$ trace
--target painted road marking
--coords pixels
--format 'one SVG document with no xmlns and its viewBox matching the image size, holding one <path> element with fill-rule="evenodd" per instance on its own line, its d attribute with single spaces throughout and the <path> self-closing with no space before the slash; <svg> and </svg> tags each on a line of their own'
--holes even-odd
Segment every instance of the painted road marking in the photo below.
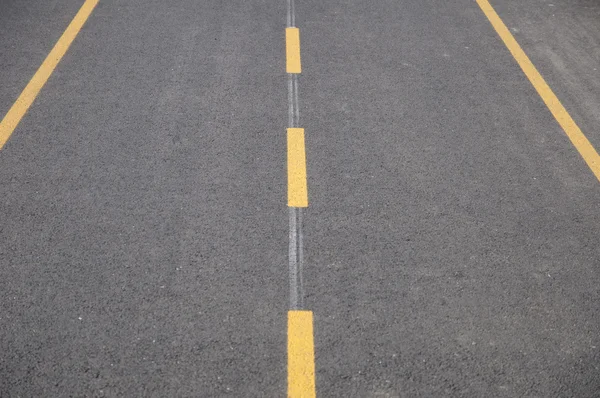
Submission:
<svg viewBox="0 0 600 398">
<path fill-rule="evenodd" d="M 99 0 L 86 0 L 76 15 L 46 58 L 13 105 L 0 123 L 0 150 L 10 137 L 17 126 L 36 98 L 39 92 L 43 87 L 65 54 L 96 6 Z"/>
<path fill-rule="evenodd" d="M 316 397 L 315 376 L 314 348 L 313 329 L 313 316 L 311 311 L 288 311 L 288 397 L 293 398 L 300 397 L 305 398 Z"/>
<path fill-rule="evenodd" d="M 300 46 L 299 29 L 295 27 L 295 13 L 294 0 L 287 0 L 286 56 L 286 70 L 288 74 L 288 92 L 289 124 L 287 131 L 288 165 L 288 186 L 289 226 L 289 260 L 290 310 L 288 314 L 288 397 L 295 398 L 312 398 L 316 396 L 313 327 L 313 315 L 311 311 L 299 310 L 304 307 L 303 276 L 303 248 L 302 215 L 303 208 L 308 206 L 306 165 L 305 136 L 303 128 L 298 128 L 300 114 L 298 100 L 298 75 L 301 71 Z"/>
<path fill-rule="evenodd" d="M 478 4 L 519 65 L 566 134 L 597 178 L 600 181 L 600 157 L 595 149 L 572 118 L 525 53 L 491 5 L 488 0 L 476 0 Z"/>
<path fill-rule="evenodd" d="M 294 27 L 287 27 L 286 30 L 286 69 L 287 73 L 297 74 L 301 73 L 301 67 L 300 44 L 300 38 L 299 29 Z"/>
<path fill-rule="evenodd" d="M 288 159 L 288 206 L 301 208 L 308 206 L 307 189 L 306 164 L 304 128 L 287 128 Z"/>
</svg>

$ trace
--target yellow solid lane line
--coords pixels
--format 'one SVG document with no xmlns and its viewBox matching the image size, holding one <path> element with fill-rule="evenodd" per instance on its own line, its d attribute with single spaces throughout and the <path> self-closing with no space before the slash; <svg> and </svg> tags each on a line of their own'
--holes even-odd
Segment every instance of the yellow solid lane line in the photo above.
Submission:
<svg viewBox="0 0 600 398">
<path fill-rule="evenodd" d="M 286 69 L 287 73 L 293 73 L 297 74 L 301 73 L 301 67 L 300 44 L 300 36 L 298 28 L 293 27 L 291 28 L 286 28 Z"/>
<path fill-rule="evenodd" d="M 288 311 L 288 398 L 307 398 L 316 397 L 315 376 L 314 351 L 313 326 L 313 316 L 311 311 Z"/>
<path fill-rule="evenodd" d="M 597 178 L 600 181 L 600 157 L 595 149 L 572 118 L 538 71 L 525 53 L 491 5 L 488 0 L 476 0 L 478 4 L 521 68 L 566 134 Z"/>
<path fill-rule="evenodd" d="M 308 207 L 307 187 L 306 164 L 304 130 L 303 128 L 287 128 L 288 159 L 288 206 L 293 207 Z"/>
<path fill-rule="evenodd" d="M 76 15 L 58 41 L 8 112 L 0 123 L 0 150 L 2 148 L 13 132 L 36 98 L 39 92 L 45 84 L 64 55 L 96 6 L 99 0 L 86 0 Z"/>
</svg>

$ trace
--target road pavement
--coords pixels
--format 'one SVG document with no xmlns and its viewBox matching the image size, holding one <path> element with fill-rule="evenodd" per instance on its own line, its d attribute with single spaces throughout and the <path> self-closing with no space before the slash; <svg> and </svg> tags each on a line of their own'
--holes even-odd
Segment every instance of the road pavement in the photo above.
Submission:
<svg viewBox="0 0 600 398">
<path fill-rule="evenodd" d="M 290 393 L 288 310 L 311 310 L 314 321 L 314 359 L 316 395 L 324 397 L 571 397 L 596 397 L 600 392 L 600 182 L 519 66 L 475 0 L 295 1 L 293 24 L 285 20 L 290 7 L 285 1 L 101 0 L 0 152 L 0 396 L 13 397 L 280 397 Z M 491 1 L 492 5 L 594 148 L 600 148 L 600 45 L 599 4 L 592 1 Z M 7 113 L 81 6 L 84 0 L 0 0 L 0 118 Z M 299 225 L 292 226 L 288 211 L 286 127 L 304 127 L 308 202 Z M 296 76 L 298 101 L 287 90 L 285 26 L 299 27 L 302 69 Z M 301 233 L 302 308 L 290 308 L 291 235 Z M 288 120 L 290 109 L 298 110 L 298 119 Z"/>
</svg>

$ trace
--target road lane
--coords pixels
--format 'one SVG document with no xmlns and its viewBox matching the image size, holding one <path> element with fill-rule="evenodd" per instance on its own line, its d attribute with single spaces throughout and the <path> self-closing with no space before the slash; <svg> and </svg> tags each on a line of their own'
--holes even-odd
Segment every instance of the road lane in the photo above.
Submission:
<svg viewBox="0 0 600 398">
<path fill-rule="evenodd" d="M 23 396 L 223 396 L 280 396 L 286 385 L 287 239 L 286 188 L 286 113 L 284 41 L 285 6 L 256 2 L 186 1 L 177 3 L 129 1 L 101 2 L 52 77 L 3 150 L 0 159 L 0 184 L 2 188 L 0 240 L 1 342 L 2 354 L 0 395 Z"/>
<path fill-rule="evenodd" d="M 299 25 L 303 26 L 303 112 L 307 132 L 308 173 L 311 184 L 311 207 L 305 219 L 307 305 L 314 310 L 317 384 L 321 396 L 592 396 L 600 387 L 594 365 L 598 360 L 598 272 L 598 182 L 581 159 L 474 1 L 328 2 L 307 1 L 297 5 Z"/>
</svg>

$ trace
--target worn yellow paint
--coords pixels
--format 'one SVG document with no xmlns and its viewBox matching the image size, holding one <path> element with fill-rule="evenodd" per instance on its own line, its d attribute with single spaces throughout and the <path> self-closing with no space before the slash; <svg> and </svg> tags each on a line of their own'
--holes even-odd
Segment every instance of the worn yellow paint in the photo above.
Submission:
<svg viewBox="0 0 600 398">
<path fill-rule="evenodd" d="M 311 311 L 288 311 L 288 398 L 305 398 L 316 397 L 315 374 L 314 349 L 313 326 L 313 315 Z"/>
<path fill-rule="evenodd" d="M 288 170 L 288 206 L 293 207 L 308 207 L 307 186 L 306 164 L 304 128 L 287 128 L 287 134 L 288 156 L 287 162 Z"/>
<path fill-rule="evenodd" d="M 0 123 L 0 150 L 13 133 L 13 132 L 36 98 L 39 92 L 43 87 L 68 49 L 96 6 L 99 0 L 86 0 L 76 15 L 27 85 Z"/>
<path fill-rule="evenodd" d="M 300 36 L 299 29 L 294 27 L 286 28 L 286 69 L 287 73 L 294 73 L 296 74 L 301 73 L 301 66 L 300 43 Z"/>
<path fill-rule="evenodd" d="M 568 137 L 583 158 L 598 180 L 600 180 L 600 157 L 595 149 L 572 118 L 520 46 L 514 37 L 490 4 L 488 0 L 476 0 L 478 4 L 525 74 Z"/>
</svg>

